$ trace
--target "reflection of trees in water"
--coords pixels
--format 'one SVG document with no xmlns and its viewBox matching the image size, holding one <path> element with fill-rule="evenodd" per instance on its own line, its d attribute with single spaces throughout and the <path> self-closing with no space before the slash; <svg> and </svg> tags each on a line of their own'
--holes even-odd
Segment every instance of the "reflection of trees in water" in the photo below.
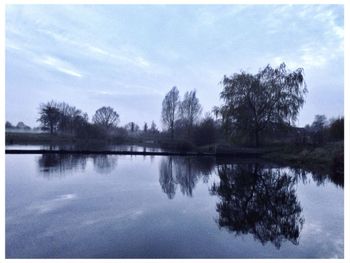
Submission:
<svg viewBox="0 0 350 263">
<path fill-rule="evenodd" d="M 308 183 L 308 174 L 310 173 L 313 180 L 318 186 L 323 185 L 327 182 L 331 182 L 338 186 L 342 188 L 344 187 L 344 174 L 343 170 L 339 170 L 327 167 L 320 167 L 322 168 L 315 167 L 310 168 L 312 169 L 292 168 L 291 168 L 297 179 L 304 183 L 304 184 Z"/>
<path fill-rule="evenodd" d="M 210 190 L 211 194 L 216 195 L 221 199 L 217 206 L 217 211 L 219 214 L 217 221 L 218 225 L 231 231 L 238 235 L 250 233 L 263 244 L 270 242 L 274 244 L 279 249 L 282 242 L 288 240 L 294 244 L 298 244 L 299 237 L 304 221 L 301 215 L 302 209 L 296 195 L 295 188 L 295 177 L 280 169 L 265 168 L 257 164 L 227 164 L 218 166 L 218 174 L 220 178 L 220 183 L 214 183 Z"/>
<path fill-rule="evenodd" d="M 163 191 L 167 194 L 168 198 L 171 199 L 175 196 L 176 188 L 176 182 L 175 177 L 173 173 L 173 157 L 163 158 L 160 164 L 160 173 L 159 182 L 161 186 Z"/>
<path fill-rule="evenodd" d="M 108 155 L 92 155 L 94 167 L 95 168 L 97 172 L 105 174 L 111 173 L 110 172 L 116 167 L 117 163 L 117 158 L 116 156 Z"/>
<path fill-rule="evenodd" d="M 208 157 L 184 157 L 170 156 L 162 159 L 160 165 L 160 173 L 159 182 L 163 190 L 171 200 L 175 196 L 177 185 L 179 185 L 180 189 L 183 194 L 188 196 L 192 196 L 195 185 L 202 176 L 204 182 L 208 181 L 210 173 L 211 173 L 215 166 L 215 159 Z"/>
<path fill-rule="evenodd" d="M 66 154 L 42 154 L 38 160 L 38 164 L 41 172 L 45 175 L 50 175 L 50 176 L 54 174 L 63 175 L 68 171 L 78 169 L 85 170 L 87 162 L 87 158 L 92 158 L 94 166 L 97 172 L 102 173 L 108 173 L 112 171 L 115 167 L 117 163 L 117 157 L 108 155 L 92 155 Z"/>
<path fill-rule="evenodd" d="M 42 154 L 40 158 L 38 160 L 38 164 L 40 168 L 40 169 L 44 174 L 59 173 L 61 174 L 68 170 L 79 169 L 80 169 L 84 170 L 86 166 L 86 156 L 79 155 L 73 154 Z"/>
</svg>

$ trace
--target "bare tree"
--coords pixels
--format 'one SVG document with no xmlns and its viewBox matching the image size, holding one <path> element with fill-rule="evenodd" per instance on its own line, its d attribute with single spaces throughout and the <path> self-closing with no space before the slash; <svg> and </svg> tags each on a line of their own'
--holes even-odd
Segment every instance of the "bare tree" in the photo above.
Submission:
<svg viewBox="0 0 350 263">
<path fill-rule="evenodd" d="M 40 109 L 39 113 L 40 115 L 39 119 L 36 121 L 40 122 L 43 130 L 49 130 L 51 134 L 53 134 L 57 128 L 60 118 L 60 112 L 56 102 L 52 101 L 49 102 L 45 104 L 40 104 Z"/>
<path fill-rule="evenodd" d="M 162 121 L 163 123 L 171 133 L 171 137 L 173 140 L 174 136 L 174 125 L 177 111 L 179 102 L 179 93 L 178 89 L 174 86 L 166 95 L 162 103 Z"/>
<path fill-rule="evenodd" d="M 133 122 L 129 122 L 129 123 L 125 125 L 125 128 L 126 130 L 131 132 L 132 133 L 139 131 L 140 127 L 135 123 Z"/>
<path fill-rule="evenodd" d="M 94 123 L 107 129 L 111 128 L 116 127 L 119 122 L 119 115 L 113 108 L 109 107 L 100 107 L 95 113 L 92 119 L 92 120 Z"/>
<path fill-rule="evenodd" d="M 180 117 L 184 122 L 187 127 L 188 136 L 189 135 L 191 135 L 193 126 L 195 123 L 199 118 L 202 111 L 202 108 L 197 97 L 196 96 L 196 92 L 194 89 L 193 91 L 187 92 L 185 93 L 183 101 L 180 103 L 179 112 Z"/>
</svg>

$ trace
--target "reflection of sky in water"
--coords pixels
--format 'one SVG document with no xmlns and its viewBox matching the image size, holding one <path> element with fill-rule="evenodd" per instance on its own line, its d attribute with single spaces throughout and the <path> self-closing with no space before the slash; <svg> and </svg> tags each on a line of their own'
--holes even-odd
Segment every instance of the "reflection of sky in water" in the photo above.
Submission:
<svg viewBox="0 0 350 263">
<path fill-rule="evenodd" d="M 216 205 L 237 195 L 230 190 L 249 188 L 250 179 L 243 176 L 227 177 L 232 185 L 223 184 L 224 190 L 221 194 L 210 194 L 210 189 L 224 180 L 213 160 L 209 158 L 152 157 L 134 156 L 78 156 L 6 155 L 6 256 L 11 257 L 62 257 L 66 258 L 137 257 L 181 257 L 284 258 L 315 258 L 343 257 L 343 189 L 327 179 L 321 185 L 310 173 L 292 183 L 287 183 L 286 188 L 278 188 L 284 177 L 280 175 L 276 176 L 272 180 L 262 177 L 261 185 L 271 183 L 271 189 L 286 189 L 289 199 L 302 208 L 300 215 L 304 220 L 297 246 L 284 236 L 279 250 L 270 241 L 262 245 L 248 226 L 248 233 L 237 235 L 233 232 L 229 232 L 227 226 L 220 229 L 217 222 L 220 214 Z M 275 168 L 271 170 L 286 173 L 294 178 L 292 170 Z M 249 160 L 231 167 L 249 167 Z M 259 218 L 260 227 L 264 227 L 264 220 Z M 239 229 L 250 225 L 246 221 Z M 242 201 L 245 193 L 240 193 Z M 265 229 L 260 229 L 263 233 L 267 233 Z M 264 210 L 261 215 L 266 217 Z"/>
</svg>

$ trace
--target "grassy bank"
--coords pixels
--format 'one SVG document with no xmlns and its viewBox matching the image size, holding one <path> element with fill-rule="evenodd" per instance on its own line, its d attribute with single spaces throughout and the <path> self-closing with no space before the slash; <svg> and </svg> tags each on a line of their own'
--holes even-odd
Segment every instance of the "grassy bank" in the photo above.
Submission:
<svg viewBox="0 0 350 263">
<path fill-rule="evenodd" d="M 344 169 L 344 142 L 342 141 L 324 144 L 320 146 L 306 146 L 286 145 L 280 148 L 279 150 L 265 154 L 261 157 L 276 162 L 283 163 L 292 166 L 296 166 L 305 168 L 311 170 L 317 170 L 321 172 L 330 173 L 343 173 Z"/>
<path fill-rule="evenodd" d="M 125 138 L 113 137 L 105 139 L 91 138 L 86 139 L 81 139 L 77 137 L 68 135 L 43 133 L 18 132 L 17 132 L 5 132 L 5 141 L 6 145 L 20 144 L 21 145 L 84 145 L 93 147 L 96 146 L 102 146 L 108 144 L 136 143 L 140 141 L 133 138 Z"/>
</svg>

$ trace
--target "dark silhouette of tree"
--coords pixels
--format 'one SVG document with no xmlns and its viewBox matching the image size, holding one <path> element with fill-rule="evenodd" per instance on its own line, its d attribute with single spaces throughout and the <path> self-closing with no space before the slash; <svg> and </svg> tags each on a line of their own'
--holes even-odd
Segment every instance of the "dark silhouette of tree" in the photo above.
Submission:
<svg viewBox="0 0 350 263">
<path fill-rule="evenodd" d="M 6 121 L 5 125 L 5 129 L 12 129 L 15 127 L 10 123 L 12 122 Z"/>
<path fill-rule="evenodd" d="M 287 122 L 288 123 L 294 123 L 300 110 L 304 103 L 304 97 L 307 91 L 302 67 L 290 73 L 284 63 L 274 69 L 269 65 L 254 75 L 249 73 L 243 72 L 235 74 L 230 77 L 224 76 L 222 83 L 224 88 L 219 97 L 224 100 L 224 104 L 220 109 L 226 131 L 232 137 L 238 134 L 249 134 L 255 138 L 255 145 L 259 147 L 260 133 L 266 129 L 269 125 Z"/>
<path fill-rule="evenodd" d="M 129 123 L 125 125 L 125 129 L 130 132 L 133 133 L 139 131 L 140 128 L 139 127 L 136 123 L 132 122 L 129 122 Z"/>
<path fill-rule="evenodd" d="M 158 132 L 156 125 L 154 121 L 152 121 L 150 130 L 153 134 Z"/>
<path fill-rule="evenodd" d="M 215 166 L 215 159 L 206 157 L 202 158 L 196 157 L 166 157 L 162 159 L 160 166 L 160 170 L 159 181 L 163 191 L 164 191 L 171 200 L 175 195 L 177 186 L 178 184 L 183 195 L 191 196 L 193 195 L 193 191 L 199 179 L 202 177 L 204 182 L 207 182 L 210 174 L 213 170 Z"/>
<path fill-rule="evenodd" d="M 21 122 L 18 122 L 15 128 L 21 130 L 27 130 L 27 131 L 32 129 L 27 125 L 23 123 L 25 122 L 19 121 Z"/>
<path fill-rule="evenodd" d="M 312 133 L 312 135 L 313 143 L 317 145 L 323 144 L 325 140 L 326 134 L 327 119 L 325 115 L 315 115 L 314 121 L 313 122 L 310 128 Z"/>
<path fill-rule="evenodd" d="M 58 129 L 60 132 L 73 135 L 77 133 L 77 130 L 83 126 L 88 123 L 88 117 L 86 113 L 84 113 L 79 109 L 64 102 L 62 102 L 57 104 L 58 109 L 59 107 L 60 115 L 60 121 L 59 119 Z"/>
<path fill-rule="evenodd" d="M 218 167 L 218 174 L 220 178 L 220 183 L 214 183 L 210 190 L 212 194 L 216 195 L 221 199 L 217 206 L 217 211 L 219 215 L 217 222 L 220 228 L 225 228 L 236 235 L 251 234 L 263 244 L 270 242 L 280 249 L 281 243 L 287 240 L 297 245 L 304 220 L 301 215 L 302 209 L 296 195 L 295 188 L 295 178 L 281 169 L 275 168 L 265 168 L 257 164 L 226 164 Z"/>
<path fill-rule="evenodd" d="M 207 145 L 215 143 L 216 139 L 217 127 L 216 129 L 215 121 L 208 115 L 195 127 L 194 132 L 194 142 L 198 145 Z"/>
<path fill-rule="evenodd" d="M 38 120 L 37 121 L 41 123 L 41 126 L 43 130 L 49 130 L 52 135 L 57 129 L 59 123 L 60 117 L 60 112 L 56 102 L 52 101 L 45 104 L 41 104 L 39 112 L 40 116 Z"/>
<path fill-rule="evenodd" d="M 117 164 L 117 156 L 113 155 L 105 155 L 99 154 L 101 155 L 96 155 L 92 156 L 93 160 L 94 167 L 96 170 L 98 172 L 102 174 L 107 174 L 114 170 Z"/>
<path fill-rule="evenodd" d="M 166 95 L 162 103 L 162 120 L 163 124 L 167 127 L 168 131 L 170 131 L 172 140 L 174 137 L 174 126 L 178 109 L 179 101 L 179 93 L 178 89 L 174 86 Z"/>
<path fill-rule="evenodd" d="M 334 119 L 330 121 L 330 125 L 329 130 L 331 139 L 336 141 L 343 140 L 344 140 L 344 117 L 339 117 L 341 118 Z"/>
<path fill-rule="evenodd" d="M 113 128 L 117 127 L 117 126 L 119 122 L 119 115 L 113 108 L 109 107 L 100 107 L 95 113 L 92 119 L 92 120 L 95 124 L 104 128 L 107 130 Z"/>
<path fill-rule="evenodd" d="M 74 154 L 42 154 L 40 158 L 38 160 L 38 164 L 40 168 L 40 171 L 44 173 L 45 176 L 51 176 L 52 173 L 65 174 L 65 172 L 69 170 L 73 170 L 79 168 L 83 170 L 85 169 L 86 165 L 86 156 Z"/>
<path fill-rule="evenodd" d="M 164 193 L 166 193 L 169 199 L 173 199 L 175 195 L 176 191 L 176 183 L 175 178 L 173 174 L 173 159 L 171 156 L 168 158 L 163 158 L 160 164 L 160 169 L 159 182 L 161 186 Z"/>
<path fill-rule="evenodd" d="M 180 102 L 179 107 L 179 115 L 182 120 L 186 126 L 188 135 L 191 136 L 193 126 L 198 120 L 202 111 L 202 108 L 197 97 L 196 96 L 196 91 L 194 90 L 195 91 L 186 92 L 182 101 Z"/>
<path fill-rule="evenodd" d="M 143 132 L 146 133 L 148 132 L 148 126 L 146 122 L 144 123 Z"/>
</svg>

